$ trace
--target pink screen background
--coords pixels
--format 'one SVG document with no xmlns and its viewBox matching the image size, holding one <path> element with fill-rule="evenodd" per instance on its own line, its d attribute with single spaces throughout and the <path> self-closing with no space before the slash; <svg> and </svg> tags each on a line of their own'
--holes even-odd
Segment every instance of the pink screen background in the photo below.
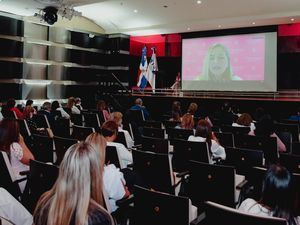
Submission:
<svg viewBox="0 0 300 225">
<path fill-rule="evenodd" d="M 218 43 L 222 44 L 228 48 L 230 56 L 230 59 L 234 74 L 240 77 L 244 80 L 257 80 L 259 81 L 264 80 L 264 76 L 265 54 L 265 34 L 251 34 L 249 35 L 239 35 L 231 36 L 213 37 L 205 38 L 183 39 L 182 48 L 182 80 L 193 80 L 202 73 L 203 64 L 205 56 L 210 46 Z"/>
</svg>

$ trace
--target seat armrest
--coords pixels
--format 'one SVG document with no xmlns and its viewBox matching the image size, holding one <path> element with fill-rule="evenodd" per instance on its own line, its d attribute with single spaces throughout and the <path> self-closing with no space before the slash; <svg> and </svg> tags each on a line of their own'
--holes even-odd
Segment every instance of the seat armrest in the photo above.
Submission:
<svg viewBox="0 0 300 225">
<path fill-rule="evenodd" d="M 126 166 L 126 167 L 132 169 L 134 165 L 135 164 L 131 163 Z"/>
<path fill-rule="evenodd" d="M 206 224 L 204 223 L 205 219 L 205 212 L 202 213 L 196 218 L 190 222 L 190 225 L 199 225 L 204 224 L 202 225 Z"/>
<path fill-rule="evenodd" d="M 132 203 L 134 202 L 134 197 L 132 193 L 131 195 L 130 195 L 126 198 L 121 199 L 116 201 L 116 205 L 121 208 L 126 207 L 127 207 Z"/>
<path fill-rule="evenodd" d="M 24 175 L 28 176 L 30 173 L 30 171 L 28 170 L 26 171 L 21 171 L 18 173 L 22 176 L 26 176 Z"/>
<path fill-rule="evenodd" d="M 249 180 L 243 180 L 243 181 L 236 185 L 236 188 L 240 190 L 247 186 L 249 182 L 247 181 Z"/>
<path fill-rule="evenodd" d="M 181 178 L 182 178 L 189 174 L 189 171 L 184 171 L 179 173 L 178 174 L 177 172 L 176 177 Z"/>
</svg>

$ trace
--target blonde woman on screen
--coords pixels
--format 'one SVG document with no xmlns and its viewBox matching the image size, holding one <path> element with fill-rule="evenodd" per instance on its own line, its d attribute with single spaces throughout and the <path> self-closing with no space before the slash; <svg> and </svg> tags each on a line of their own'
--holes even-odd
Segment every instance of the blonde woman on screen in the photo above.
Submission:
<svg viewBox="0 0 300 225">
<path fill-rule="evenodd" d="M 197 80 L 209 80 L 213 81 L 232 80 L 243 80 L 239 77 L 234 75 L 232 67 L 230 63 L 230 55 L 228 49 L 224 45 L 220 44 L 214 44 L 209 48 L 207 53 L 204 59 L 204 62 L 202 74 L 194 79 Z"/>
</svg>

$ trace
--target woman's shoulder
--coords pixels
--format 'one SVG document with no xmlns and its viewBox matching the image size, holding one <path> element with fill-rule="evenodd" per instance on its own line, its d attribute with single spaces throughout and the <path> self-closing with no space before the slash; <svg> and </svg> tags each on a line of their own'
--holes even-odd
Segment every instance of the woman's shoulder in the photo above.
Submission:
<svg viewBox="0 0 300 225">
<path fill-rule="evenodd" d="M 249 198 L 245 200 L 241 203 L 241 204 L 239 208 L 240 211 L 246 212 L 257 215 L 266 216 L 271 216 L 271 211 L 264 207 L 255 200 L 250 198 Z"/>
<path fill-rule="evenodd" d="M 110 216 L 107 211 L 99 207 L 94 207 L 90 212 L 89 214 L 88 225 L 99 225 L 97 224 L 106 225 L 111 225 L 112 223 L 111 217 Z"/>
</svg>

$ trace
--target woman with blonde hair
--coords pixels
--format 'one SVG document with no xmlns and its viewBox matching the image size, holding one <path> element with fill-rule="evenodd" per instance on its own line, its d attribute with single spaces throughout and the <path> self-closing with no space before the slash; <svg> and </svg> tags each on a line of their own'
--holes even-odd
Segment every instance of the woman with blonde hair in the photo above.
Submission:
<svg viewBox="0 0 300 225">
<path fill-rule="evenodd" d="M 68 225 L 72 224 L 81 225 L 94 225 L 98 224 L 105 225 L 110 225 L 114 223 L 109 213 L 103 208 L 102 183 L 103 170 L 102 170 L 97 152 L 90 144 L 82 142 L 69 147 L 61 163 L 58 178 L 54 186 L 48 191 L 43 194 L 39 200 L 34 213 L 34 225 Z"/>
<path fill-rule="evenodd" d="M 186 113 L 186 115 L 185 113 L 181 119 L 181 123 L 180 126 L 176 126 L 175 128 L 184 129 L 193 130 L 194 128 L 194 119 L 192 115 L 188 113 Z"/>
<path fill-rule="evenodd" d="M 109 199 L 110 209 L 113 211 L 117 210 L 116 201 L 129 196 L 130 194 L 126 185 L 126 181 L 125 181 L 123 173 L 113 164 L 111 164 L 105 165 L 106 140 L 105 139 L 101 134 L 97 133 L 92 133 L 86 138 L 86 142 L 90 144 L 97 152 L 100 163 L 101 169 L 102 167 L 101 171 L 103 171 L 103 178 L 104 190 L 106 193 Z"/>
<path fill-rule="evenodd" d="M 72 114 L 78 114 L 82 113 L 80 111 L 75 105 L 76 101 L 75 103 L 75 98 L 73 97 L 69 97 L 68 100 L 66 107 L 67 108 L 71 111 Z"/>
<path fill-rule="evenodd" d="M 123 132 L 125 137 L 127 148 L 132 148 L 134 146 L 134 142 L 128 131 L 123 129 L 123 123 L 122 125 L 123 118 L 123 114 L 120 112 L 114 112 L 110 114 L 110 120 L 111 120 L 117 123 L 118 127 L 118 132 Z"/>
<path fill-rule="evenodd" d="M 198 105 L 196 103 L 192 102 L 192 104 L 191 102 L 188 108 L 187 113 L 188 113 L 194 116 L 198 108 Z"/>
</svg>

